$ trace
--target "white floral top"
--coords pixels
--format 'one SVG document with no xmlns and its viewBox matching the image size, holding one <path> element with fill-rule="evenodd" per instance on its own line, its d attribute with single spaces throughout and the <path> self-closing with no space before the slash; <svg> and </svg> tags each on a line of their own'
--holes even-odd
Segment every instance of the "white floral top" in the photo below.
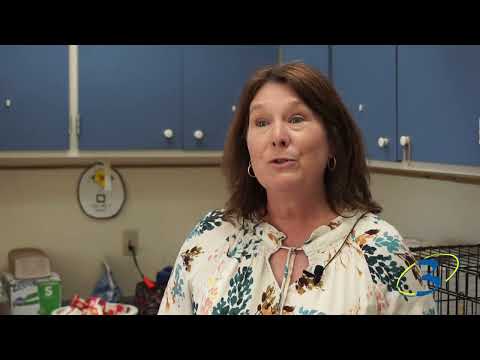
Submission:
<svg viewBox="0 0 480 360">
<path fill-rule="evenodd" d="M 290 284 L 291 269 L 294 258 L 290 256 L 285 267 L 285 274 L 282 286 L 277 283 L 270 266 L 269 257 L 280 248 L 286 236 L 270 224 L 263 222 L 254 222 L 244 219 L 241 224 L 235 226 L 224 219 L 222 210 L 216 210 L 207 214 L 194 228 L 183 245 L 176 261 L 159 310 L 159 314 L 275 314 L 302 314 L 306 315 L 337 314 L 436 314 L 432 294 L 424 296 L 404 296 L 397 289 L 397 279 L 415 260 L 397 230 L 390 224 L 371 213 L 352 213 L 352 217 L 338 217 L 326 225 L 318 227 L 311 235 L 302 248 L 308 258 L 309 266 L 297 281 Z M 428 290 L 426 283 L 422 281 L 420 268 L 416 265 L 402 277 L 399 286 L 402 291 L 415 291 Z M 325 268 L 323 275 L 319 277 L 320 266 Z M 360 219 L 352 232 L 352 226 Z"/>
</svg>

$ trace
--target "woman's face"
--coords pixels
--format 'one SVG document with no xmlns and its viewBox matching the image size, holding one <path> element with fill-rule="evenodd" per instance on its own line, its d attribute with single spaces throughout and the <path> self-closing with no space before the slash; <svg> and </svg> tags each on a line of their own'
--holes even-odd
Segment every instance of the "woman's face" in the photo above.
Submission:
<svg viewBox="0 0 480 360">
<path fill-rule="evenodd" d="M 318 188 L 319 184 L 323 184 L 323 177 L 327 162 L 330 156 L 330 151 L 326 131 L 320 120 L 289 86 L 276 83 L 267 83 L 259 91 L 251 103 L 247 137 L 247 144 L 254 174 L 261 185 L 268 191 L 292 192 L 307 191 Z"/>
</svg>

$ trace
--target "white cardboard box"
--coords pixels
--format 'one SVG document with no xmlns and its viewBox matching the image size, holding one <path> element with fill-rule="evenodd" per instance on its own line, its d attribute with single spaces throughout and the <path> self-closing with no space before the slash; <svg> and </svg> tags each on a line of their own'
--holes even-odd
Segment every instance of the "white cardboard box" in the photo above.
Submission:
<svg viewBox="0 0 480 360">
<path fill-rule="evenodd" d="M 10 301 L 10 311 L 12 315 L 50 315 L 52 311 L 60 307 L 62 296 L 60 276 L 56 273 L 51 273 L 50 277 L 24 280 L 16 279 L 11 273 L 5 273 L 3 277 L 4 285 Z"/>
</svg>

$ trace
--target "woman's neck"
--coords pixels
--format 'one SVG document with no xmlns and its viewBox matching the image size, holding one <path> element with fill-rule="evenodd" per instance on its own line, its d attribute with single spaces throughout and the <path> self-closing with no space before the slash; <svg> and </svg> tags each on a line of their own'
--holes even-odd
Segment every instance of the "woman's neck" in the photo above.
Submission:
<svg viewBox="0 0 480 360">
<path fill-rule="evenodd" d="M 284 193 L 282 194 L 267 194 L 267 213 L 265 220 L 282 231 L 288 231 L 288 229 L 315 228 L 321 225 L 326 224 L 338 216 L 331 208 L 325 198 L 321 193 L 316 196 L 309 196 L 300 194 Z"/>
</svg>

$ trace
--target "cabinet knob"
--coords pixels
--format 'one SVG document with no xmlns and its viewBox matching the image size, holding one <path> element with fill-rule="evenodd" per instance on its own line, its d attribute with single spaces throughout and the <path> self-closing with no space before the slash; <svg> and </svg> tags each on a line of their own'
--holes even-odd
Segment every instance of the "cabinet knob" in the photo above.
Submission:
<svg viewBox="0 0 480 360">
<path fill-rule="evenodd" d="M 384 147 L 388 146 L 389 142 L 389 139 L 384 137 L 380 137 L 378 140 L 378 145 L 380 148 L 384 148 Z"/>
<path fill-rule="evenodd" d="M 11 99 L 6 99 L 5 102 L 5 107 L 10 108 L 11 106 Z"/>
<path fill-rule="evenodd" d="M 194 138 L 198 140 L 202 140 L 204 137 L 204 132 L 201 130 L 196 130 L 193 135 L 194 135 Z"/>
<path fill-rule="evenodd" d="M 408 136 L 401 136 L 400 138 L 400 142 L 401 146 L 405 147 L 405 146 L 410 144 L 410 137 Z"/>
<path fill-rule="evenodd" d="M 174 135 L 174 133 L 172 129 L 168 129 L 164 130 L 164 137 L 167 139 L 172 139 Z"/>
<path fill-rule="evenodd" d="M 359 104 L 358 106 L 358 110 L 359 112 L 363 112 L 365 108 L 365 105 L 363 104 Z"/>
<path fill-rule="evenodd" d="M 232 107 L 232 112 L 235 112 L 236 111 L 236 107 L 234 104 Z"/>
</svg>

